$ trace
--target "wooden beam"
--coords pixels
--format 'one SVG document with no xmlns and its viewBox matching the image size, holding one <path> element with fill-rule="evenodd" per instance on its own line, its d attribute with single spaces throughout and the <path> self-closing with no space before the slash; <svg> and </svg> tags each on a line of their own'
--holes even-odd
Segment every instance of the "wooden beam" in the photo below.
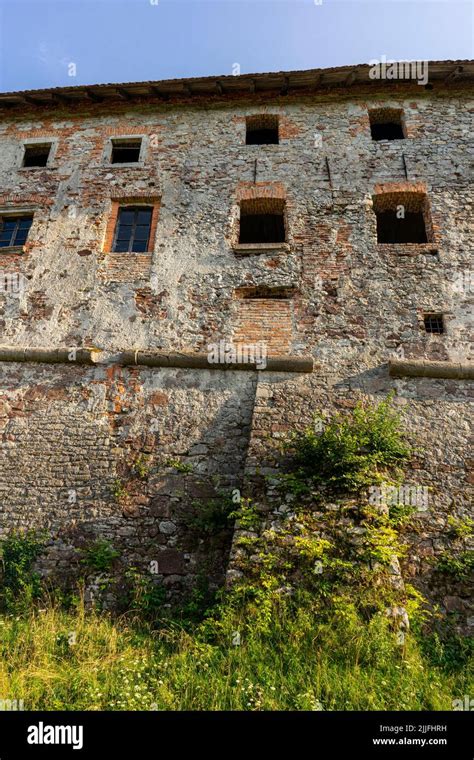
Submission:
<svg viewBox="0 0 474 760">
<path fill-rule="evenodd" d="M 91 89 L 87 88 L 84 92 L 87 97 L 94 102 L 103 102 L 104 100 L 105 99 L 101 96 L 92 91 Z"/>
<path fill-rule="evenodd" d="M 281 96 L 282 95 L 286 95 L 288 94 L 289 86 L 289 78 L 290 77 L 286 76 L 284 78 L 284 84 L 280 91 Z"/>
<path fill-rule="evenodd" d="M 407 360 L 393 359 L 389 361 L 389 375 L 395 377 L 424 377 L 454 379 L 474 379 L 474 365 L 468 362 L 464 363 L 460 362 L 407 359 Z"/>
<path fill-rule="evenodd" d="M 345 87 L 346 86 L 350 86 L 353 84 L 356 79 L 356 75 L 355 71 L 351 71 L 346 78 L 344 82 Z"/>
<path fill-rule="evenodd" d="M 53 92 L 52 94 L 53 100 L 55 99 L 59 101 L 59 102 L 70 103 L 72 100 L 72 98 L 62 93 Z"/>
<path fill-rule="evenodd" d="M 9 362 L 55 363 L 80 364 L 96 364 L 101 351 L 82 348 L 64 348 L 56 349 L 34 348 L 0 347 L 0 361 Z"/>
<path fill-rule="evenodd" d="M 456 66 L 447 76 L 444 81 L 447 83 L 453 81 L 454 81 L 460 78 L 463 72 L 463 66 Z"/>
<path fill-rule="evenodd" d="M 260 370 L 255 362 L 237 363 L 229 364 L 224 361 L 214 363 L 206 353 L 166 353 L 155 351 L 137 351 L 124 351 L 119 358 L 119 363 L 126 366 L 139 365 L 154 367 L 175 367 L 195 369 L 224 370 L 300 372 L 309 373 L 314 370 L 314 361 L 312 357 L 285 355 L 266 357 L 265 364 Z"/>
<path fill-rule="evenodd" d="M 121 87 L 115 87 L 116 92 L 124 99 L 127 100 L 132 100 L 133 96 L 123 88 Z"/>
</svg>

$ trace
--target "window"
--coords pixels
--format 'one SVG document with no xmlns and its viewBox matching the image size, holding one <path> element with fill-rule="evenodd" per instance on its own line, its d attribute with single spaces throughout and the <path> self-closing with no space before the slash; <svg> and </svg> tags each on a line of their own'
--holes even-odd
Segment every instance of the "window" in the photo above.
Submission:
<svg viewBox="0 0 474 760">
<path fill-rule="evenodd" d="M 246 118 L 246 145 L 267 144 L 279 144 L 278 116 L 265 114 L 251 116 Z"/>
<path fill-rule="evenodd" d="M 387 244 L 421 244 L 429 242 L 429 239 L 426 222 L 429 218 L 428 205 L 426 197 L 423 193 L 415 192 L 397 192 L 393 193 L 382 193 L 373 197 L 373 206 L 377 221 L 377 242 Z"/>
<path fill-rule="evenodd" d="M 424 220 L 422 212 L 415 212 L 405 211 L 404 218 L 399 218 L 396 211 L 386 211 L 377 214 L 377 238 L 379 243 L 406 244 L 427 243 L 427 238 Z"/>
<path fill-rule="evenodd" d="M 239 244 L 262 244 L 281 243 L 286 241 L 285 229 L 284 210 L 285 205 L 282 199 L 253 199 L 241 201 L 240 212 L 240 229 Z"/>
<path fill-rule="evenodd" d="M 0 219 L 0 247 L 21 246 L 25 244 L 32 221 L 32 216 L 5 216 Z"/>
<path fill-rule="evenodd" d="M 112 141 L 111 164 L 136 163 L 139 161 L 142 141 L 141 138 L 136 139 L 113 139 Z"/>
<path fill-rule="evenodd" d="M 153 209 L 150 207 L 138 207 L 125 206 L 119 208 L 112 252 L 147 252 L 149 242 Z"/>
<path fill-rule="evenodd" d="M 405 139 L 405 131 L 403 121 L 403 111 L 400 109 L 382 108 L 380 109 L 374 109 L 369 111 L 369 116 L 372 139 L 375 141 Z"/>
<path fill-rule="evenodd" d="M 23 167 L 45 167 L 47 164 L 51 149 L 51 143 L 47 144 L 33 144 L 25 145 L 24 148 Z"/>
<path fill-rule="evenodd" d="M 444 327 L 444 320 L 442 314 L 425 314 L 423 318 L 424 322 L 425 332 L 433 334 L 442 334 L 445 332 Z"/>
</svg>

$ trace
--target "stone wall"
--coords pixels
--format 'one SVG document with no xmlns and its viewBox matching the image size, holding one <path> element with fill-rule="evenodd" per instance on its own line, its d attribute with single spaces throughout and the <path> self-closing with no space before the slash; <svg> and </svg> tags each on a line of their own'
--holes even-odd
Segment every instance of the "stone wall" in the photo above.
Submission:
<svg viewBox="0 0 474 760">
<path fill-rule="evenodd" d="M 391 356 L 464 362 L 472 360 L 472 166 L 469 159 L 473 105 L 467 86 L 454 80 L 434 92 L 412 83 L 373 84 L 310 93 L 241 95 L 192 100 L 186 98 L 36 107 L 3 111 L 0 123 L 0 212 L 33 211 L 34 220 L 24 252 L 0 250 L 1 273 L 22 273 L 26 286 L 21 294 L 0 293 L 1 344 L 22 347 L 97 347 L 104 350 L 105 363 L 96 367 L 1 364 L 1 529 L 4 534 L 13 526 L 44 526 L 55 535 L 48 562 L 74 574 L 72 546 L 97 534 L 119 543 L 125 563 L 148 563 L 167 550 L 160 567 L 171 585 L 191 584 L 212 554 L 211 581 L 222 579 L 229 536 L 212 548 L 191 534 L 189 515 L 197 495 L 209 500 L 217 485 L 226 489 L 241 484 L 249 437 L 248 488 L 255 487 L 252 466 L 272 460 L 272 440 L 310 418 L 312 409 L 351 406 L 360 395 L 379 397 L 394 388 L 414 441 L 425 447 L 412 481 L 433 487 L 433 495 L 422 536 L 415 537 L 405 573 L 432 580 L 428 557 L 447 546 L 447 514 L 466 515 L 472 474 L 468 435 L 472 411 L 472 388 L 460 380 L 389 379 L 386 363 Z M 318 368 L 312 377 L 183 369 L 121 368 L 113 359 L 122 350 L 206 351 L 209 343 L 232 337 L 240 342 L 266 341 L 270 354 L 312 355 Z M 415 245 L 377 244 L 373 196 L 410 197 L 410 193 L 426 193 L 430 243 Z M 245 251 L 238 248 L 239 202 L 255 198 L 285 201 L 286 244 Z M 151 250 L 143 254 L 110 254 L 110 239 L 119 202 L 131 199 L 154 206 L 156 229 Z M 407 139 L 388 142 L 371 141 L 368 108 L 403 108 Z M 257 113 L 276 114 L 280 121 L 280 145 L 245 145 L 245 117 Z M 110 138 L 128 135 L 143 136 L 142 160 L 135 166 L 108 165 L 106 156 Z M 31 169 L 20 168 L 23 140 L 52 141 L 55 150 L 50 167 Z M 469 613 L 464 591 L 436 588 L 431 592 L 443 605 Z M 423 314 L 444 313 L 446 334 L 429 336 L 424 330 Z M 139 455 L 151 461 L 149 477 L 137 477 L 133 469 Z M 193 465 L 192 473 L 165 463 L 172 458 Z M 252 411 L 256 383 L 259 403 Z"/>
<path fill-rule="evenodd" d="M 46 531 L 52 539 L 40 567 L 47 574 L 73 582 L 79 568 L 80 555 L 76 550 L 91 545 L 97 538 L 106 539 L 122 554 L 114 569 L 119 576 L 133 566 L 145 574 L 156 561 L 155 580 L 176 591 L 188 589 L 200 574 L 208 577 L 212 586 L 222 582 L 231 536 L 229 528 L 212 537 L 200 533 L 193 520 L 213 500 L 235 487 L 242 487 L 243 464 L 248 442 L 256 381 L 254 374 L 166 369 L 34 365 L 14 364 L 2 365 L 2 389 L 0 397 L 0 415 L 2 476 L 0 487 L 2 510 L 0 533 L 5 536 L 11 528 L 34 528 Z"/>
<path fill-rule="evenodd" d="M 442 613 L 455 613 L 459 630 L 472 630 L 474 624 L 473 579 L 460 582 L 438 572 L 435 563 L 443 552 L 466 548 L 454 540 L 450 526 L 450 517 L 461 519 L 472 517 L 474 478 L 472 451 L 472 382 L 422 378 L 392 379 L 388 374 L 387 367 L 383 365 L 369 370 L 354 367 L 350 373 L 318 372 L 297 378 L 281 373 L 259 374 L 251 437 L 246 465 L 244 495 L 251 498 L 262 515 L 262 530 L 287 516 L 285 512 L 293 506 L 295 496 L 275 487 L 277 477 L 285 470 L 285 456 L 281 446 L 283 439 L 292 431 L 312 427 L 316 412 L 325 419 L 337 412 L 349 411 L 361 399 L 376 404 L 394 392 L 394 407 L 400 414 L 406 440 L 415 453 L 405 471 L 402 485 L 427 489 L 426 496 L 416 509 L 414 525 L 402 537 L 409 547 L 401 569 L 405 580 L 421 590 L 433 606 L 437 604 Z M 229 579 L 235 578 L 239 566 L 239 541 L 235 540 L 229 568 Z M 471 538 L 467 543 L 467 547 L 474 548 Z M 343 515 L 340 501 L 341 523 Z"/>
</svg>

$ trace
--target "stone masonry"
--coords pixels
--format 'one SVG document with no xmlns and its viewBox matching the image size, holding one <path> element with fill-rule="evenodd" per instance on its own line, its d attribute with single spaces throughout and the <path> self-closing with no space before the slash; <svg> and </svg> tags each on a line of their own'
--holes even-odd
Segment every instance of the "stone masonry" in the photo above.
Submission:
<svg viewBox="0 0 474 760">
<path fill-rule="evenodd" d="M 430 82 L 371 80 L 367 66 L 310 72 L 54 90 L 0 95 L 0 215 L 34 215 L 26 245 L 0 249 L 1 282 L 20 277 L 20 292 L 0 291 L 1 345 L 20 349 L 95 348 L 101 355 L 95 364 L 0 361 L 0 531 L 4 536 L 13 528 L 41 527 L 51 538 L 41 566 L 45 574 L 73 579 L 77 569 L 77 549 L 96 537 L 106 538 L 121 551 L 120 569 L 134 565 L 145 572 L 154 560 L 159 564 L 156 581 L 177 592 L 191 587 L 202 573 L 216 586 L 223 581 L 231 540 L 229 530 L 211 538 L 195 532 L 193 519 L 200 506 L 235 487 L 251 493 L 262 473 L 275 471 L 275 449 L 285 432 L 308 425 L 314 412 L 351 408 L 359 398 L 381 399 L 393 390 L 412 443 L 420 450 L 407 477 L 409 483 L 431 488 L 422 531 L 413 536 L 404 572 L 447 612 L 455 612 L 474 625 L 474 612 L 466 584 L 450 585 L 433 575 L 433 558 L 449 547 L 448 516 L 467 517 L 472 509 L 472 383 L 469 378 L 393 377 L 388 370 L 389 359 L 429 360 L 472 366 L 473 273 L 471 268 L 473 229 L 473 133 L 472 63 L 430 63 Z M 201 354 L 220 340 L 251 344 L 263 341 L 270 357 L 311 357 L 315 365 L 312 373 L 185 367 L 124 366 L 119 357 L 124 350 Z M 246 246 L 238 244 L 240 212 L 245 202 L 284 207 L 286 242 Z M 378 243 L 375 208 L 418 208 L 422 204 L 428 243 Z M 153 208 L 149 252 L 112 253 L 119 208 L 129 203 Z M 371 138 L 369 111 L 401 111 L 406 139 L 376 141 Z M 258 115 L 278 117 L 279 144 L 246 145 L 246 117 Z M 110 163 L 111 139 L 141 138 L 140 159 L 134 164 Z M 22 167 L 24 145 L 51 143 L 50 158 L 46 167 Z M 425 332 L 425 315 L 443 314 L 443 334 Z"/>
</svg>

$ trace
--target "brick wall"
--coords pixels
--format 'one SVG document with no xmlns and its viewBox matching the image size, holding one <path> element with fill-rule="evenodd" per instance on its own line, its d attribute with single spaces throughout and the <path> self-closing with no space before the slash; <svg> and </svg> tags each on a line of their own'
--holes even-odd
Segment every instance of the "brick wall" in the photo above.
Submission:
<svg viewBox="0 0 474 760">
<path fill-rule="evenodd" d="M 291 352 L 292 338 L 292 324 L 291 304 L 289 300 L 284 300 L 260 298 L 256 299 L 247 299 L 239 301 L 236 319 L 236 326 L 234 332 L 234 343 L 254 344 L 260 341 L 265 343 L 269 355 L 287 354 Z"/>
</svg>

